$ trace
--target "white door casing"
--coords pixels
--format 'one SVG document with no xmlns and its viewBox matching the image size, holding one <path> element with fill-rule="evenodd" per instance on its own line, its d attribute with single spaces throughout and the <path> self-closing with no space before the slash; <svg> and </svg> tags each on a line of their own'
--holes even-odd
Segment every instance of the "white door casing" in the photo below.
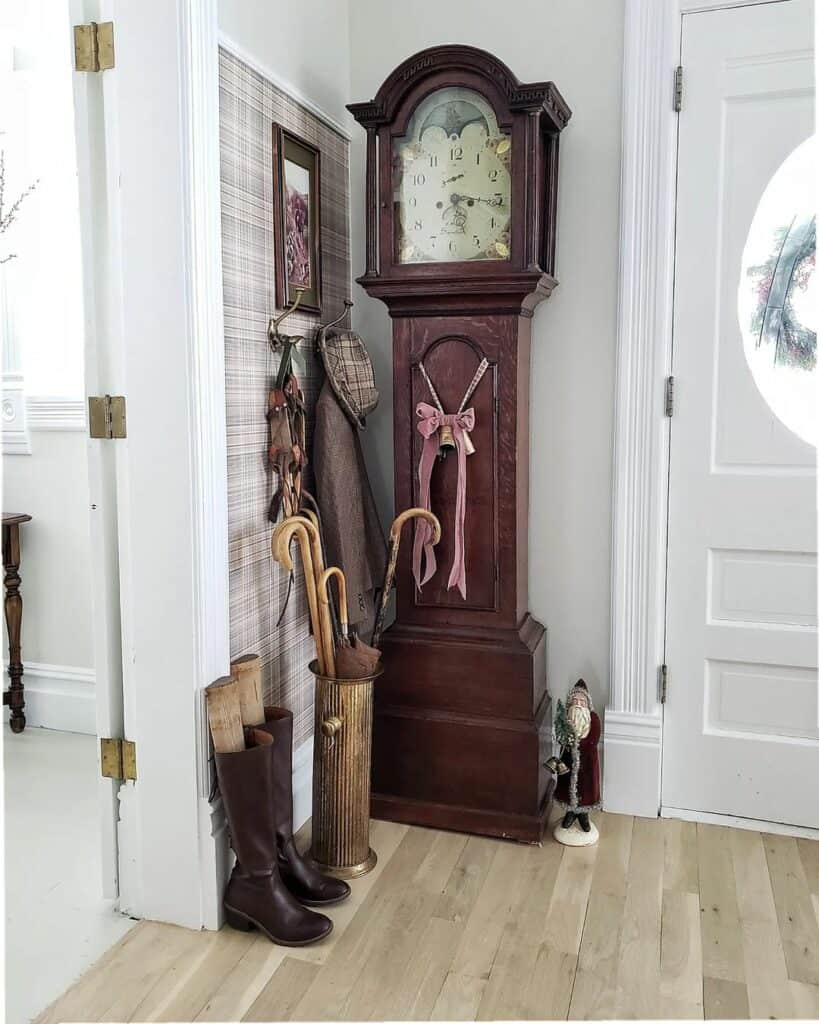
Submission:
<svg viewBox="0 0 819 1024">
<path fill-rule="evenodd" d="M 742 267 L 743 251 L 760 198 L 781 164 L 814 130 L 813 33 L 810 0 L 788 0 L 783 3 L 693 14 L 683 18 L 682 63 L 685 70 L 685 94 L 679 129 L 674 340 L 675 413 L 672 422 L 669 499 L 666 659 L 670 675 L 664 726 L 662 801 L 664 814 L 678 808 L 819 828 L 815 781 L 819 774 L 819 722 L 817 718 L 815 449 L 781 422 L 755 383 L 746 357 L 736 291 L 753 287 Z"/>
<path fill-rule="evenodd" d="M 623 106 L 619 272 L 612 522 L 611 674 L 609 699 L 604 718 L 603 805 L 613 812 L 652 816 L 659 813 L 662 717 L 658 698 L 658 670 L 663 658 L 666 490 L 668 427 L 663 410 L 663 382 L 670 368 L 673 282 L 673 237 L 677 115 L 673 107 L 674 70 L 679 60 L 680 5 L 677 0 L 626 0 L 624 31 Z"/>
<path fill-rule="evenodd" d="M 115 68 L 96 74 L 74 76 L 82 214 L 89 392 L 127 396 L 127 439 L 89 442 L 95 606 L 94 626 L 100 698 L 98 725 L 102 735 L 121 735 L 136 742 L 138 780 L 121 786 L 102 780 L 108 847 L 119 838 L 119 908 L 133 915 L 194 927 L 219 927 L 227 845 L 219 801 L 209 804 L 210 777 L 203 687 L 229 669 L 227 590 L 227 510 L 218 128 L 218 50 L 215 0 L 72 0 L 73 21 L 114 21 Z M 120 676 L 123 701 L 115 700 Z"/>
</svg>

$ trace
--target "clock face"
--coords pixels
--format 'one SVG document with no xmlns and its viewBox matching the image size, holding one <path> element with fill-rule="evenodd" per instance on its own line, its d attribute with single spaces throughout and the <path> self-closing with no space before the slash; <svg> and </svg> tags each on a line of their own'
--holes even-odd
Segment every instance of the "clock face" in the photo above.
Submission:
<svg viewBox="0 0 819 1024">
<path fill-rule="evenodd" d="M 409 123 L 407 134 L 393 143 L 393 191 L 396 261 L 401 264 L 483 260 L 508 260 L 511 253 L 511 138 L 500 131 L 493 108 L 484 97 L 472 90 L 450 86 L 432 93 L 418 106 Z"/>
</svg>

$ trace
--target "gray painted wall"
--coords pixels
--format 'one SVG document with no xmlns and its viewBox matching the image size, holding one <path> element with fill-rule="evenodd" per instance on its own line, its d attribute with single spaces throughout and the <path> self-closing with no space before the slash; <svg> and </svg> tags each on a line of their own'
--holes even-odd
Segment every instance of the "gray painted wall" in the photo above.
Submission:
<svg viewBox="0 0 819 1024">
<path fill-rule="evenodd" d="M 352 101 L 370 100 L 388 73 L 404 58 L 429 45 L 460 42 L 492 50 L 522 81 L 554 80 L 573 110 L 573 118 L 562 136 L 557 261 L 558 290 L 535 311 L 532 365 L 530 549 L 530 609 L 549 628 L 549 668 L 552 693 L 559 696 L 581 675 L 588 681 L 600 710 L 608 695 L 611 525 L 611 470 L 618 256 L 623 0 L 503 0 L 405 0 L 399 5 L 376 0 L 350 0 L 350 71 Z M 354 287 L 354 318 L 370 348 L 383 398 L 364 437 L 370 470 L 385 522 L 392 515 L 391 332 L 384 306 Z M 352 152 L 352 263 L 354 277 L 364 272 L 364 131 L 356 127 Z"/>
</svg>

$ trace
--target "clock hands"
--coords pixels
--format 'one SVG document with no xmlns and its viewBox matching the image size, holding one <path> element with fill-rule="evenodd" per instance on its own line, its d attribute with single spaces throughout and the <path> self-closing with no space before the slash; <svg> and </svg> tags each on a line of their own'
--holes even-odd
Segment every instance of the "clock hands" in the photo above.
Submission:
<svg viewBox="0 0 819 1024">
<path fill-rule="evenodd" d="M 482 202 L 492 206 L 499 206 L 503 205 L 503 198 L 500 196 L 489 199 L 477 196 L 453 194 L 450 198 L 451 202 L 458 202 L 467 201 L 468 205 L 472 205 L 475 202 Z"/>
<path fill-rule="evenodd" d="M 462 206 L 463 202 L 468 206 L 474 206 L 475 202 L 483 202 L 492 207 L 499 207 L 503 205 L 503 197 L 499 196 L 489 199 L 482 197 L 453 193 L 449 196 L 450 204 L 442 211 L 442 219 L 444 223 L 443 233 L 465 233 L 467 220 L 467 216 Z M 438 208 L 442 207 L 443 203 L 438 202 Z"/>
</svg>

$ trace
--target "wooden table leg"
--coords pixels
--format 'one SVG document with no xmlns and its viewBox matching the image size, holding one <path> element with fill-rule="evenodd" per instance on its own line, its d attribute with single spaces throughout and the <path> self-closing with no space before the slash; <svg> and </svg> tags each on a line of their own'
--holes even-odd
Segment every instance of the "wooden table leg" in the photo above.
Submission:
<svg viewBox="0 0 819 1024">
<path fill-rule="evenodd" d="M 20 588 L 21 579 L 19 574 L 20 556 L 20 545 L 19 524 L 3 524 L 2 545 L 5 595 L 4 608 L 8 636 L 10 688 L 4 694 L 4 703 L 10 706 L 10 726 L 13 733 L 20 733 L 25 729 L 23 670 L 20 641 L 23 603 Z"/>
</svg>

